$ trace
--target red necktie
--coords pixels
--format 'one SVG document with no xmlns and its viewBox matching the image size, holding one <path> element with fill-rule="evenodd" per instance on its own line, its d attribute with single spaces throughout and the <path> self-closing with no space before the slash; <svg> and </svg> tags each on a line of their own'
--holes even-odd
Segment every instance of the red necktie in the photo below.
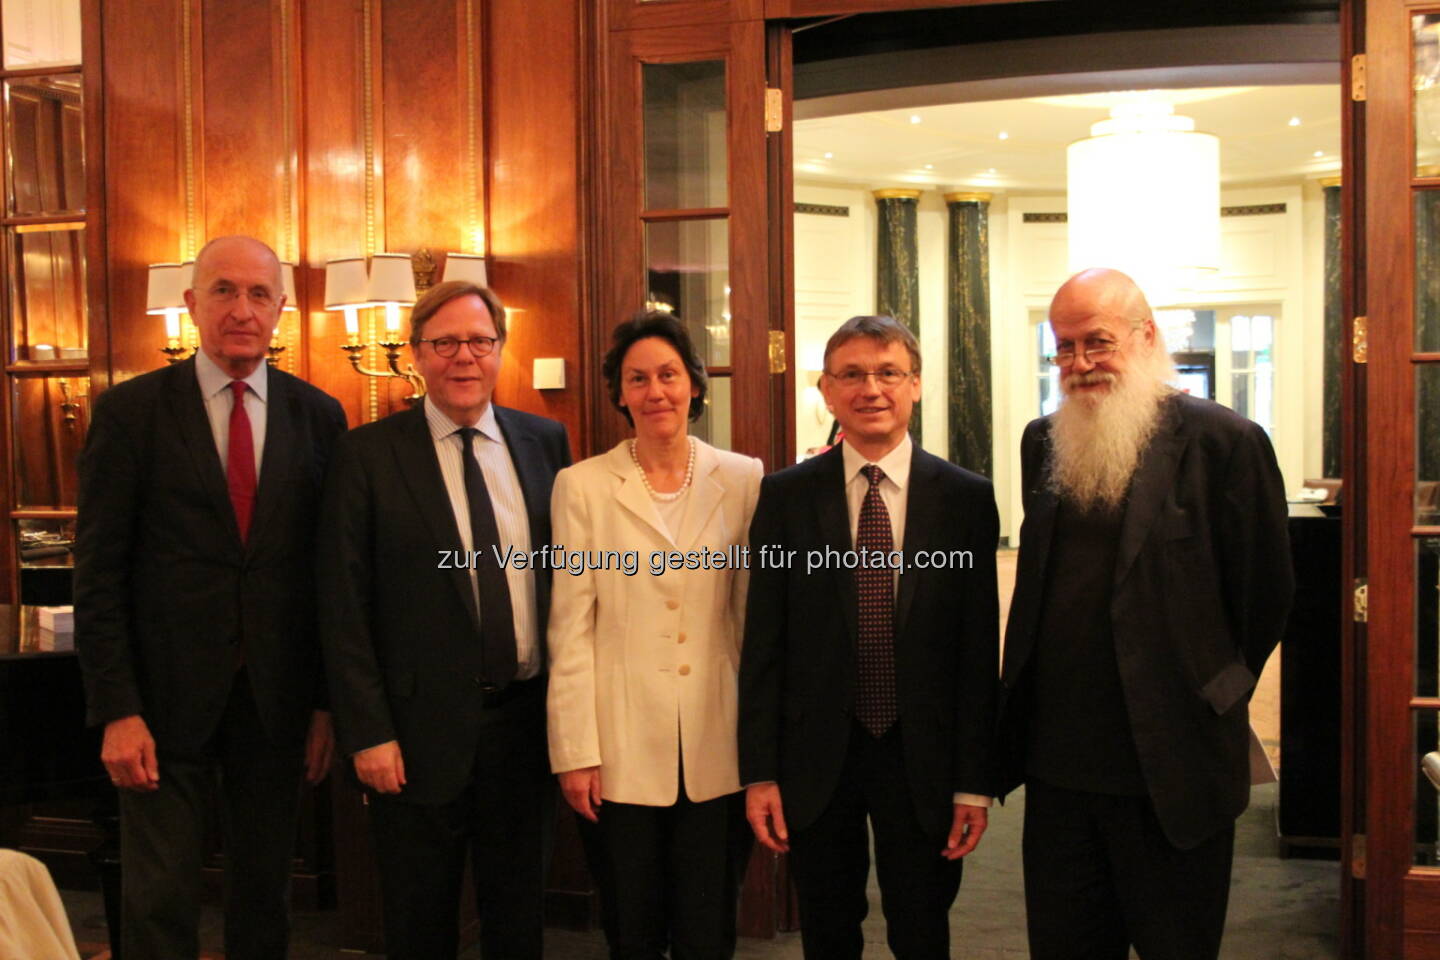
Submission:
<svg viewBox="0 0 1440 960">
<path fill-rule="evenodd" d="M 893 632 L 894 598 L 893 572 L 884 564 L 867 568 L 862 565 L 855 573 L 858 598 L 858 631 L 856 717 L 871 734 L 879 738 L 893 725 L 897 717 L 897 706 Z M 860 511 L 856 540 L 857 551 L 863 551 L 867 559 L 873 559 L 875 550 L 889 555 L 893 541 L 891 523 L 879 486 L 885 475 L 879 466 L 867 465 L 861 469 L 870 483 Z"/>
<path fill-rule="evenodd" d="M 253 434 L 244 402 L 247 386 L 244 381 L 236 380 L 230 384 L 233 395 L 233 404 L 229 422 L 229 436 L 227 462 L 227 483 L 242 543 L 246 541 L 253 511 L 256 488 L 256 478 Z"/>
</svg>

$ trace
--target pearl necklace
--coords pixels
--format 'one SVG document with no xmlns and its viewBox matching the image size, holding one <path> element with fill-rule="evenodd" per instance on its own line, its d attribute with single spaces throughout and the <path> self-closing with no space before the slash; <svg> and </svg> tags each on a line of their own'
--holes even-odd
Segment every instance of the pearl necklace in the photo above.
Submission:
<svg viewBox="0 0 1440 960">
<path fill-rule="evenodd" d="M 631 457 L 636 467 L 643 486 L 653 500 L 665 502 L 678 500 L 688 489 L 692 481 L 695 461 L 696 444 L 693 437 L 687 437 L 688 445 L 688 457 L 686 470 L 683 482 L 680 488 L 674 492 L 660 493 L 654 490 L 638 457 L 635 440 L 630 440 L 628 446 Z"/>
</svg>

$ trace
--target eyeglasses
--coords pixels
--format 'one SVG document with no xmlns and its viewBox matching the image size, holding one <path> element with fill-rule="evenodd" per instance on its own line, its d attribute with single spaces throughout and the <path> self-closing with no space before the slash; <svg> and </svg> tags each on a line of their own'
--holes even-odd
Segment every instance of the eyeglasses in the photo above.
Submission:
<svg viewBox="0 0 1440 960">
<path fill-rule="evenodd" d="M 468 344 L 471 355 L 476 358 L 482 358 L 493 353 L 498 341 L 496 337 L 477 336 L 464 340 L 453 337 L 443 337 L 431 339 L 421 338 L 416 343 L 430 343 L 436 355 L 442 358 L 452 358 L 457 354 L 461 344 Z"/>
<path fill-rule="evenodd" d="M 913 376 L 913 372 L 891 367 L 887 367 L 874 371 L 869 371 L 853 368 L 846 369 L 836 373 L 827 372 L 825 373 L 846 389 L 859 389 L 871 377 L 875 378 L 878 385 L 887 388 L 897 387 Z"/>
<path fill-rule="evenodd" d="M 1048 358 L 1049 362 L 1054 365 L 1063 367 L 1073 364 L 1078 354 L 1082 354 L 1089 363 L 1097 364 L 1103 361 L 1119 350 L 1118 342 L 1105 340 L 1087 341 L 1083 350 L 1078 351 L 1072 346 L 1062 348 Z"/>
</svg>

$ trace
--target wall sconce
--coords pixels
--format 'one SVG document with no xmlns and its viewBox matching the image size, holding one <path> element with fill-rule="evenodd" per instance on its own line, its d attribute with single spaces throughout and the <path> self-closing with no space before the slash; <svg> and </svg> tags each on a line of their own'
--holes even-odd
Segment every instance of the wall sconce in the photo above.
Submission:
<svg viewBox="0 0 1440 960">
<path fill-rule="evenodd" d="M 298 312 L 297 299 L 295 284 L 295 265 L 287 261 L 280 261 L 282 276 L 282 290 L 284 298 L 281 321 L 284 313 Z M 272 335 L 272 339 L 266 350 L 272 362 L 277 361 L 279 357 L 287 348 L 278 341 L 282 331 L 278 321 Z"/>
<path fill-rule="evenodd" d="M 180 316 L 186 312 L 184 294 L 190 285 L 186 265 L 177 263 L 149 264 L 147 282 L 147 315 L 163 315 L 166 335 L 166 346 L 160 348 L 171 364 L 179 362 L 189 349 L 180 344 Z"/>
<path fill-rule="evenodd" d="M 458 281 L 468 282 L 484 287 L 489 287 L 488 280 L 486 258 L 478 254 L 446 253 L 442 278 L 443 282 Z"/>
<path fill-rule="evenodd" d="M 416 296 L 409 256 L 402 254 L 376 254 L 372 259 L 372 268 L 367 270 L 364 258 L 345 258 L 326 262 L 325 309 L 344 311 L 347 342 L 341 345 L 355 371 L 364 376 L 402 379 L 411 385 L 412 393 L 404 399 L 412 406 L 424 396 L 424 381 L 411 365 L 402 371 L 399 364 L 400 352 L 405 342 L 400 335 L 399 307 L 413 305 Z M 374 370 L 363 366 L 363 353 L 373 345 L 360 340 L 358 310 L 381 305 L 386 308 L 385 338 L 374 345 L 385 350 L 387 369 Z"/>
</svg>

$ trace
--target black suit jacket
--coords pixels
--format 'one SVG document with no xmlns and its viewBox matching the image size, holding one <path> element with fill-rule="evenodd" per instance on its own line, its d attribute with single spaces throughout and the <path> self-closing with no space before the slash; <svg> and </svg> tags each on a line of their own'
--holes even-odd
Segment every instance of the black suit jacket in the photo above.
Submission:
<svg viewBox="0 0 1440 960">
<path fill-rule="evenodd" d="M 347 433 L 339 444 L 326 489 L 320 541 L 321 628 L 340 747 L 346 755 L 394 739 L 401 745 L 407 783 L 399 797 L 416 803 L 437 804 L 455 799 L 468 783 L 481 722 L 479 623 L 467 570 L 439 568 L 439 553 L 464 549 L 422 406 L 418 406 Z M 496 406 L 495 412 L 522 487 L 533 548 L 550 542 L 549 497 L 555 474 L 571 461 L 565 427 L 554 420 Z M 543 651 L 550 582 L 546 571 L 536 570 L 537 643 Z M 548 761 L 543 725 L 522 735 L 534 739 L 534 755 L 542 768 Z M 482 563 L 493 561 L 487 548 Z"/>
<path fill-rule="evenodd" d="M 844 485 L 842 448 L 838 445 L 824 454 L 764 478 L 750 533 L 750 581 L 740 679 L 740 782 L 778 781 L 789 828 L 804 829 L 822 813 L 838 782 L 850 738 L 856 679 L 857 599 L 854 572 L 846 569 L 818 569 L 806 575 L 806 551 L 829 546 L 842 553 L 853 549 Z M 994 794 L 991 747 L 998 662 L 998 603 L 995 566 L 999 522 L 990 481 L 913 447 L 902 548 L 908 563 L 920 551 L 970 550 L 973 568 L 907 569 L 900 575 L 894 631 L 898 710 L 908 781 L 922 827 L 942 839 L 951 824 L 954 792 Z M 767 545 L 798 551 L 788 570 L 761 566 L 759 549 Z"/>
<path fill-rule="evenodd" d="M 1118 668 L 1141 769 L 1161 824 L 1172 844 L 1189 849 L 1232 822 L 1249 802 L 1248 699 L 1264 663 L 1282 635 L 1294 588 L 1283 483 L 1268 436 L 1258 425 L 1213 402 L 1175 393 L 1163 404 L 1159 426 L 1133 477 L 1124 515 L 1110 608 Z M 1002 686 L 1002 735 L 1006 792 L 1023 780 L 1030 690 L 1028 666 L 1045 600 L 1047 561 L 1058 501 L 1047 476 L 1050 418 L 1029 423 L 1022 441 L 1024 514 L 1016 584 L 1007 631 Z"/>
<path fill-rule="evenodd" d="M 114 386 L 98 398 L 81 458 L 74 588 L 77 647 L 86 685 L 88 722 L 98 725 L 131 714 L 142 714 L 161 751 L 193 753 L 209 739 L 219 721 L 235 671 L 236 646 L 242 643 L 261 721 L 273 742 L 303 740 L 311 710 L 324 702 L 314 603 L 314 529 L 324 474 L 336 438 L 345 431 L 345 415 L 337 400 L 273 366 L 268 369 L 266 432 L 251 530 L 245 544 L 240 539 L 224 473 L 191 359 Z"/>
</svg>

